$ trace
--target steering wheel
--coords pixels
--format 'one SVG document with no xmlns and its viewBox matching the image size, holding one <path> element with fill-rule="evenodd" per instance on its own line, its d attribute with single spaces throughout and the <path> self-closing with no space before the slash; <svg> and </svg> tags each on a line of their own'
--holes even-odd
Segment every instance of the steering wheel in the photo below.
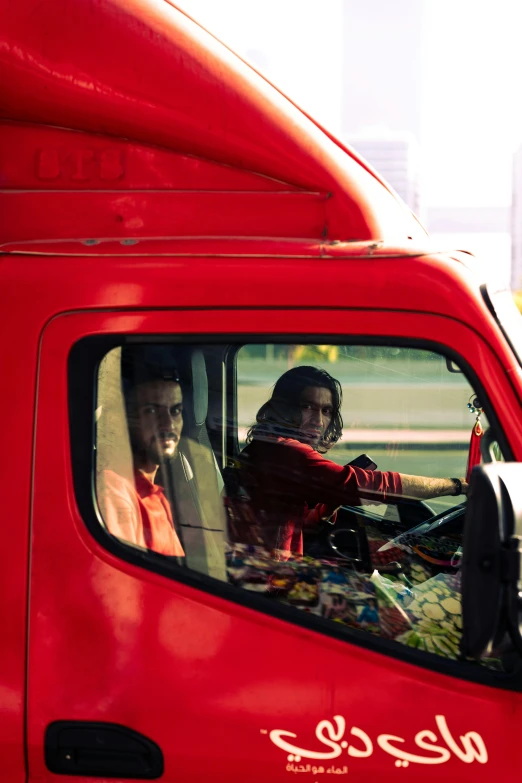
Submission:
<svg viewBox="0 0 522 783">
<path fill-rule="evenodd" d="M 401 563 L 393 561 L 379 565 L 374 562 L 380 554 L 386 562 L 384 553 L 388 550 L 399 549 L 425 561 L 429 567 L 442 568 L 457 568 L 460 562 L 460 557 L 465 511 L 466 505 L 462 503 L 435 515 L 428 506 L 420 501 L 400 501 L 408 505 L 402 511 L 408 511 L 408 523 L 404 519 L 404 515 L 399 508 L 400 523 L 387 520 L 363 507 L 346 506 L 339 509 L 337 523 L 310 548 L 308 553 L 313 556 L 325 558 L 334 557 L 345 562 L 358 570 L 369 572 L 376 568 L 383 572 L 397 573 L 402 570 Z M 370 552 L 370 545 L 364 521 L 371 525 L 379 528 L 384 538 L 397 532 L 398 527 L 403 529 L 391 538 L 375 552 Z M 423 520 L 411 527 L 411 520 L 419 517 Z M 357 513 L 357 524 L 348 518 Z"/>
</svg>

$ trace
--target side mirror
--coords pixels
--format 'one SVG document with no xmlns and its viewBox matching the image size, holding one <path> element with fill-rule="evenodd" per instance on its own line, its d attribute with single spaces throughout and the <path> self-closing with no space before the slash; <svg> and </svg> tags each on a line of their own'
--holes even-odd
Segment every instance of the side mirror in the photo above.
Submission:
<svg viewBox="0 0 522 783">
<path fill-rule="evenodd" d="M 462 570 L 462 601 L 463 631 L 461 649 L 463 656 L 478 658 L 492 650 L 508 631 L 516 648 L 522 655 L 522 637 L 519 615 L 522 610 L 522 583 L 520 578 L 522 557 L 522 463 L 494 463 L 474 468 L 471 479 L 464 531 Z"/>
</svg>

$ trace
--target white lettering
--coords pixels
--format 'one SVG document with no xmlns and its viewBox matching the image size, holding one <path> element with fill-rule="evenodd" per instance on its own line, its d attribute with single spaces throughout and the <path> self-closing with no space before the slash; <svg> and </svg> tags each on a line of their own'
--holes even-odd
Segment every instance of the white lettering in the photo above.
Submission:
<svg viewBox="0 0 522 783">
<path fill-rule="evenodd" d="M 488 760 L 488 753 L 482 737 L 476 731 L 470 731 L 459 737 L 462 748 L 454 739 L 448 727 L 445 716 L 436 714 L 435 721 L 443 741 L 447 747 L 436 744 L 439 740 L 436 734 L 428 729 L 421 730 L 413 737 L 416 747 L 433 755 L 414 754 L 396 745 L 403 745 L 407 741 L 402 737 L 390 734 L 380 734 L 377 738 L 377 744 L 384 752 L 395 759 L 395 766 L 406 767 L 411 763 L 425 765 L 436 765 L 445 763 L 450 760 L 452 754 L 465 763 L 479 762 L 484 765 Z M 311 772 L 315 775 L 325 773 L 324 767 L 294 764 L 304 759 L 323 760 L 338 758 L 344 750 L 352 758 L 367 758 L 373 755 L 374 746 L 369 735 L 361 729 L 355 726 L 350 729 L 350 735 L 360 741 L 364 747 L 357 747 L 344 739 L 346 724 L 344 717 L 336 714 L 332 721 L 322 720 L 317 724 L 315 733 L 316 737 L 323 746 L 327 746 L 331 750 L 309 750 L 287 741 L 288 737 L 294 741 L 298 736 L 291 732 L 275 729 L 269 732 L 270 740 L 280 749 L 288 753 L 286 771 L 296 773 Z M 348 774 L 348 767 L 336 767 L 326 769 L 327 774 Z"/>
<path fill-rule="evenodd" d="M 378 735 L 377 742 L 382 749 L 390 755 L 404 762 L 423 764 L 438 764 L 443 763 L 449 759 L 450 755 L 448 751 L 444 751 L 442 755 L 432 758 L 412 754 L 395 747 L 391 742 L 405 743 L 403 738 L 387 734 Z M 447 756 L 443 755 L 447 752 Z"/>
<path fill-rule="evenodd" d="M 296 734 L 280 730 L 272 730 L 269 734 L 270 739 L 276 746 L 290 754 L 293 757 L 288 761 L 298 760 L 304 757 L 309 759 L 322 760 L 337 758 L 342 752 L 341 747 L 336 743 L 331 742 L 323 738 L 321 739 L 333 748 L 331 752 L 320 752 L 307 750 L 291 744 L 282 738 L 287 737 L 296 738 Z"/>
<path fill-rule="evenodd" d="M 436 714 L 435 718 L 437 725 L 442 737 L 450 749 L 459 759 L 465 763 L 471 763 L 476 759 L 479 763 L 484 764 L 488 761 L 488 753 L 482 738 L 478 733 L 471 731 L 460 737 L 464 750 L 461 749 L 455 741 L 448 728 L 445 716 Z"/>
<path fill-rule="evenodd" d="M 349 745 L 347 751 L 350 756 L 357 758 L 365 758 L 371 756 L 373 752 L 373 745 L 369 736 L 362 730 L 354 726 L 351 729 L 350 733 L 362 741 L 365 746 L 363 750 L 357 748 L 352 745 Z"/>
</svg>

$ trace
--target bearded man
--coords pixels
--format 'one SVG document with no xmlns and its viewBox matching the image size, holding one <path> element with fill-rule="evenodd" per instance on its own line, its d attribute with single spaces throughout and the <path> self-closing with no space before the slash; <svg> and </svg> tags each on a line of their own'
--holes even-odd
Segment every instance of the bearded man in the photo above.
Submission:
<svg viewBox="0 0 522 783">
<path fill-rule="evenodd" d="M 160 466 L 178 457 L 178 448 L 183 427 L 183 397 L 177 371 L 171 367 L 167 369 L 153 363 L 148 365 L 133 361 L 132 349 L 122 361 L 122 378 L 128 430 L 133 462 L 133 482 L 112 470 L 103 470 L 97 482 L 97 496 L 102 518 L 109 532 L 124 541 L 165 555 L 179 557 L 185 554 L 174 524 L 173 511 L 162 487 L 154 482 Z"/>
</svg>

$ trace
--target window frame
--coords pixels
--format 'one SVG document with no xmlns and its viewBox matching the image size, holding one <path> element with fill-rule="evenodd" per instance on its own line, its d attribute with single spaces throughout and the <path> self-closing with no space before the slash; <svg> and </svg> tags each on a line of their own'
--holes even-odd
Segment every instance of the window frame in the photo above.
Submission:
<svg viewBox="0 0 522 783">
<path fill-rule="evenodd" d="M 349 627 L 266 598 L 176 564 L 164 555 L 134 547 L 117 539 L 107 531 L 100 517 L 96 496 L 95 477 L 95 455 L 96 433 L 95 414 L 99 364 L 111 349 L 130 344 L 155 344 L 167 343 L 189 346 L 222 345 L 225 349 L 225 388 L 227 417 L 234 411 L 235 454 L 239 446 L 237 436 L 237 353 L 246 344 L 303 344 L 360 345 L 414 348 L 432 351 L 455 362 L 483 402 L 488 421 L 507 461 L 513 460 L 513 454 L 484 388 L 473 368 L 455 350 L 427 339 L 381 336 L 310 334 L 211 334 L 197 333 L 161 334 L 132 332 L 90 335 L 82 338 L 73 345 L 69 353 L 67 371 L 70 445 L 74 491 L 80 514 L 90 534 L 101 546 L 120 560 L 218 598 L 316 633 L 428 670 L 501 689 L 522 691 L 522 663 L 514 672 L 504 673 L 493 671 L 473 662 L 448 659 L 429 652 L 407 647 L 393 640 L 387 640 L 364 631 Z M 227 458 L 230 453 L 227 433 Z"/>
</svg>

